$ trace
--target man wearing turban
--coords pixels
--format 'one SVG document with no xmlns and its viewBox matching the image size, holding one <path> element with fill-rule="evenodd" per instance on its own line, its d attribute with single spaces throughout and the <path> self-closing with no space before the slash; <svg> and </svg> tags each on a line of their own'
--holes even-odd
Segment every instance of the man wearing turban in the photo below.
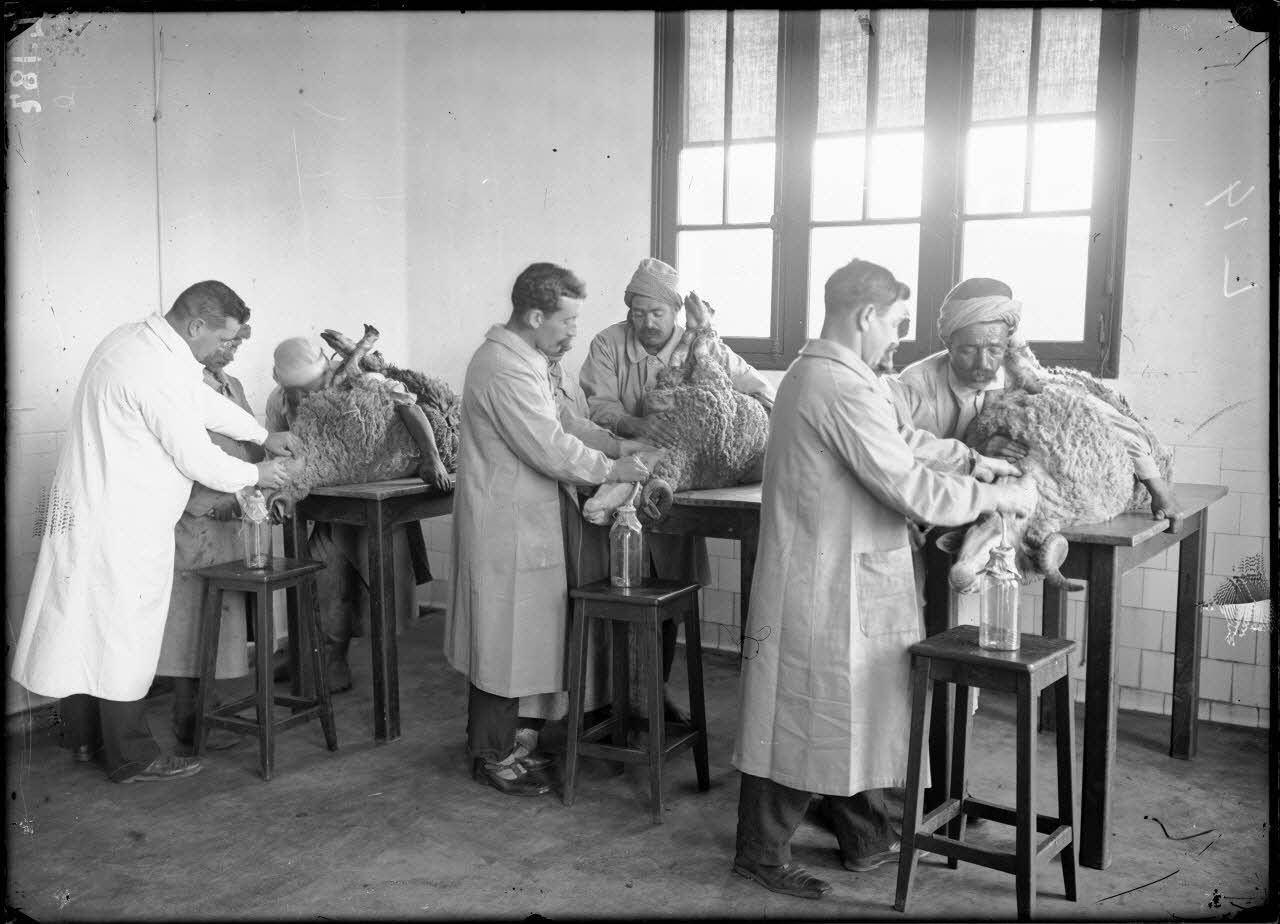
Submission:
<svg viewBox="0 0 1280 924">
<path fill-rule="evenodd" d="M 580 384 L 587 398 L 589 419 L 624 436 L 660 445 L 662 434 L 656 417 L 645 417 L 645 395 L 656 385 L 658 375 L 669 363 L 686 329 L 676 319 L 685 304 L 675 267 L 652 257 L 641 260 L 625 290 L 623 300 L 628 309 L 627 318 L 598 333 L 591 343 L 580 373 Z M 653 575 L 659 579 L 707 581 L 709 565 L 703 538 L 652 534 L 645 537 Z M 724 351 L 726 370 L 735 389 L 760 401 L 768 409 L 772 408 L 775 395 L 774 387 L 741 357 L 726 347 Z M 674 622 L 664 623 L 664 678 L 669 675 L 674 656 L 677 628 Z M 668 696 L 667 714 L 674 719 L 687 718 Z"/>
<path fill-rule="evenodd" d="M 1005 387 L 1005 353 L 1021 319 L 1022 306 L 1006 283 L 992 278 L 970 278 L 959 283 L 947 294 L 939 311 L 938 330 L 946 349 L 911 364 L 888 383 L 901 417 L 909 416 L 914 425 L 939 437 L 963 438 L 971 422 L 982 409 L 987 398 Z M 1151 493 L 1153 515 L 1178 522 L 1177 502 L 1153 458 L 1151 443 L 1137 423 L 1103 402 L 1098 402 L 1099 410 L 1111 423 L 1115 438 L 1124 444 L 1134 465 L 1135 476 Z M 1026 452 L 1026 447 L 1015 445 L 1006 448 L 1003 453 L 1013 459 Z"/>
</svg>

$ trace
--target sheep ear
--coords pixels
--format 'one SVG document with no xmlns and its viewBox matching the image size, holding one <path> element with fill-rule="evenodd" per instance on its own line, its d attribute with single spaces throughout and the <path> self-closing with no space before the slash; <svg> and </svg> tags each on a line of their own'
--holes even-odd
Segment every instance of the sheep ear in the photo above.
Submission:
<svg viewBox="0 0 1280 924">
<path fill-rule="evenodd" d="M 942 533 L 936 538 L 935 543 L 939 549 L 949 554 L 957 554 L 961 549 L 966 532 L 964 529 L 953 529 Z"/>
</svg>

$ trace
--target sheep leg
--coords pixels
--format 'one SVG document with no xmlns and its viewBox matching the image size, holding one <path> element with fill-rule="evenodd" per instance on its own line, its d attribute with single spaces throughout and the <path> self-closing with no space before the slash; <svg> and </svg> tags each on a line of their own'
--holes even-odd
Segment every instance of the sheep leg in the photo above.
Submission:
<svg viewBox="0 0 1280 924">
<path fill-rule="evenodd" d="M 361 339 L 347 356 L 345 360 L 335 374 L 329 384 L 334 385 L 340 384 L 350 377 L 359 374 L 360 363 L 380 335 L 378 330 L 367 323 L 364 327 L 364 334 Z"/>
<path fill-rule="evenodd" d="M 340 332 L 332 329 L 325 329 L 320 335 L 330 348 L 339 353 L 344 357 L 349 357 L 358 345 Z M 361 359 L 361 366 L 366 371 L 380 373 L 385 373 L 387 366 L 386 361 L 378 351 L 370 351 Z"/>
<path fill-rule="evenodd" d="M 397 415 L 411 435 L 421 454 L 422 458 L 419 469 L 419 476 L 438 491 L 447 492 L 452 490 L 453 483 L 440 457 L 433 431 L 421 407 L 416 404 L 407 404 L 397 403 L 396 408 Z"/>
</svg>

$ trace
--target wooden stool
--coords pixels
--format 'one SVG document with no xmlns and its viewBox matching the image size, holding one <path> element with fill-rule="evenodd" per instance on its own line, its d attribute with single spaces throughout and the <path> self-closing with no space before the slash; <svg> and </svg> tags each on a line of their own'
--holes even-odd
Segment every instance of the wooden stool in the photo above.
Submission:
<svg viewBox="0 0 1280 924">
<path fill-rule="evenodd" d="M 646 586 L 627 589 L 616 588 L 607 580 L 569 590 L 575 603 L 570 645 L 569 704 L 566 763 L 563 788 L 563 804 L 572 806 L 579 758 L 583 755 L 630 763 L 648 763 L 653 821 L 662 824 L 663 768 L 666 759 L 692 745 L 700 792 L 710 789 L 697 591 L 701 585 L 669 581 L 650 581 Z M 583 715 L 589 618 L 609 621 L 612 644 L 612 717 L 583 731 Z M 662 625 L 684 616 L 691 725 L 667 723 L 664 717 L 664 683 L 662 673 Z M 633 623 L 644 633 L 650 673 L 646 679 L 648 719 L 642 720 L 630 717 L 628 631 Z M 632 726 L 649 729 L 648 747 L 629 747 L 628 734 Z M 611 735 L 611 744 L 599 743 L 606 734 Z"/>
<path fill-rule="evenodd" d="M 1069 680 L 1069 655 L 1076 647 L 1075 641 L 1022 634 L 1018 652 L 989 651 L 978 647 L 978 628 L 963 624 L 912 645 L 912 707 L 907 780 L 895 910 L 904 911 L 915 870 L 917 849 L 945 855 L 952 870 L 962 860 L 1015 874 L 1018 918 L 1027 920 L 1034 913 L 1036 871 L 1060 852 L 1066 898 L 1076 902 L 1075 805 L 1073 797 L 1074 725 Z M 965 797 L 965 752 L 970 720 L 968 687 L 972 687 L 1016 692 L 1016 808 L 1012 809 Z M 936 683 L 955 683 L 952 761 L 948 797 L 922 819 L 921 788 L 921 753 L 927 739 L 933 689 Z M 1036 750 L 1040 692 L 1049 687 L 1056 707 L 1058 806 L 1056 817 L 1036 814 Z M 966 814 L 1016 827 L 1016 852 L 1008 853 L 968 846 L 964 843 Z M 1033 834 L 1050 835 L 1033 848 Z M 933 833 L 947 825 L 946 836 Z"/>
<path fill-rule="evenodd" d="M 260 747 L 261 769 L 264 780 L 271 780 L 274 760 L 274 733 L 319 717 L 329 751 L 336 750 L 337 744 L 327 679 L 320 643 L 323 633 L 319 623 L 319 609 L 312 606 L 312 620 L 299 619 L 299 630 L 305 639 L 301 651 L 310 650 L 314 694 L 309 696 L 304 689 L 301 696 L 274 695 L 272 657 L 274 646 L 273 592 L 309 582 L 312 602 L 316 599 L 314 574 L 325 567 L 323 563 L 307 559 L 273 558 L 268 569 L 249 569 L 240 560 L 196 570 L 205 580 L 205 599 L 199 653 L 200 677 L 196 702 L 195 752 L 198 756 L 204 752 L 206 731 L 211 725 L 239 732 L 256 732 Z M 223 596 L 225 592 L 244 592 L 248 603 L 254 601 L 256 666 L 254 693 L 206 712 L 206 700 L 215 675 Z M 274 705 L 288 706 L 292 714 L 277 721 L 272 714 Z M 254 705 L 257 719 L 248 719 L 236 714 Z M 290 665 L 296 677 L 300 666 L 296 662 Z"/>
</svg>

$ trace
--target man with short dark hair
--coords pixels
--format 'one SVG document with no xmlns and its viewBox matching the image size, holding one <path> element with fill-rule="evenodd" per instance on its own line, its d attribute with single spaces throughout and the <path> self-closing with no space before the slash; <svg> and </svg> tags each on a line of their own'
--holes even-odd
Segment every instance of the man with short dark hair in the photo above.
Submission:
<svg viewBox="0 0 1280 924">
<path fill-rule="evenodd" d="M 283 464 L 274 458 L 255 464 L 230 456 L 210 440 L 207 430 L 261 445 L 269 455 L 291 454 L 292 438 L 287 434 L 269 434 L 250 414 L 203 384 L 203 362 L 237 336 L 250 311 L 234 291 L 219 281 L 205 281 L 183 291 L 167 313 L 124 325 L 107 336 L 90 357 L 75 397 L 70 424 L 49 494 L 38 516 L 42 540 L 11 671 L 12 678 L 34 693 L 62 699 L 61 716 L 77 759 L 88 761 L 100 753 L 109 778 L 120 783 L 188 777 L 200 769 L 199 759 L 162 755 L 145 719 L 145 696 L 155 675 L 173 582 L 174 529 L 196 481 L 227 493 L 253 485 L 277 488 L 286 476 Z"/>
<path fill-rule="evenodd" d="M 474 778 L 507 794 L 532 796 L 548 792 L 551 786 L 541 771 L 544 761 L 520 746 L 516 736 L 523 717 L 531 719 L 528 699 L 565 691 L 568 596 L 559 484 L 596 485 L 608 481 L 643 481 L 649 474 L 643 462 L 631 456 L 611 459 L 633 448 L 609 436 L 602 452 L 563 427 L 548 375 L 548 357 L 563 353 L 572 345 L 585 292 L 584 283 L 568 269 L 548 263 L 534 263 L 518 276 L 512 289 L 512 311 L 506 323 L 492 326 L 468 365 L 464 383 L 452 534 L 451 598 L 443 647 L 450 664 L 469 678 L 468 747 Z"/>
<path fill-rule="evenodd" d="M 826 312 L 820 338 L 806 341 L 778 389 L 765 458 L 758 556 L 746 636 L 756 640 L 754 655 L 742 661 L 739 728 L 732 762 L 742 772 L 734 871 L 777 893 L 819 899 L 831 886 L 791 860 L 790 841 L 814 794 L 820 794 L 847 870 L 868 871 L 897 858 L 899 846 L 880 790 L 905 783 L 909 717 L 909 646 L 923 637 L 919 579 L 914 567 L 908 519 L 958 526 L 992 510 L 1027 516 L 1036 503 L 1035 483 L 1024 477 L 1007 484 L 982 484 L 1018 471 L 1010 463 L 973 454 L 958 441 L 931 439 L 927 465 L 898 424 L 890 396 L 875 370 L 898 344 L 909 317 L 902 302 L 910 290 L 877 264 L 856 260 L 833 273 L 826 286 Z"/>
</svg>

